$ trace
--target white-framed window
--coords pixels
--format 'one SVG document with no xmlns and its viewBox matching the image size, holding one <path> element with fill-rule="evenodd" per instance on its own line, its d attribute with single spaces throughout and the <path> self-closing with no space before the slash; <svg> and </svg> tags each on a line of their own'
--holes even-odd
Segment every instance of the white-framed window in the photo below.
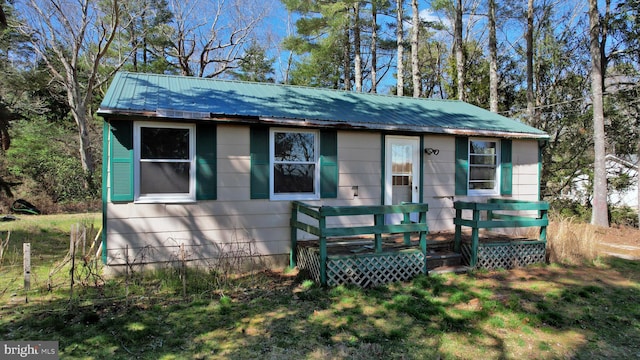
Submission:
<svg viewBox="0 0 640 360">
<path fill-rule="evenodd" d="M 315 131 L 276 128 L 270 130 L 270 198 L 274 200 L 312 200 L 320 198 L 319 185 L 320 172 L 319 159 L 319 132 Z"/>
<path fill-rule="evenodd" d="M 190 202 L 195 200 L 195 125 L 191 124 L 136 122 L 134 128 L 134 155 L 135 201 L 142 202 Z"/>
<path fill-rule="evenodd" d="M 500 186 L 499 182 L 500 176 L 500 142 L 492 139 L 469 139 L 468 164 L 469 164 L 468 181 L 468 195 L 495 195 L 500 193 Z"/>
</svg>

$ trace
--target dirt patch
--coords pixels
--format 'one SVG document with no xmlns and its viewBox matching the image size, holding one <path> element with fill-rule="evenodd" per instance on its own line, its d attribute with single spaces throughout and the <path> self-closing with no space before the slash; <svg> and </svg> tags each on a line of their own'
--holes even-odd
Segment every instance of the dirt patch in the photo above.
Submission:
<svg viewBox="0 0 640 360">
<path fill-rule="evenodd" d="M 598 243 L 598 250 L 600 254 L 619 257 L 634 260 L 640 260 L 640 229 L 628 227 L 617 227 L 601 228 L 595 228 L 595 232 Z M 480 231 L 480 241 L 484 241 L 491 240 L 491 241 L 500 240 L 507 241 L 517 239 L 523 239 L 521 236 L 516 238 L 484 231 Z M 429 234 L 428 239 L 435 241 L 453 241 L 454 237 L 454 232 L 438 232 Z M 463 241 L 470 241 L 470 234 L 466 231 L 463 235 Z"/>
<path fill-rule="evenodd" d="M 612 227 L 610 228 L 600 228 L 596 229 L 596 233 L 599 240 L 599 251 L 603 254 L 636 260 L 640 260 L 640 229 L 625 227 Z"/>
<path fill-rule="evenodd" d="M 599 236 L 601 238 L 601 242 L 625 245 L 640 246 L 640 229 L 633 228 L 627 227 L 613 227 L 609 228 L 601 228 L 596 230 L 596 232 Z"/>
</svg>

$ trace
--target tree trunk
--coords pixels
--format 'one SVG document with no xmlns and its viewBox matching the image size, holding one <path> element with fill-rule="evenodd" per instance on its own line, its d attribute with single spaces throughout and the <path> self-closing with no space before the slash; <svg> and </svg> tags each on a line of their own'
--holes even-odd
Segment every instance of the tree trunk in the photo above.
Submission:
<svg viewBox="0 0 640 360">
<path fill-rule="evenodd" d="M 411 61 L 412 71 L 413 93 L 413 97 L 416 98 L 420 97 L 420 79 L 419 72 L 418 49 L 419 49 L 418 44 L 419 32 L 420 24 L 419 17 L 418 0 L 412 0 L 412 18 L 411 41 Z"/>
<path fill-rule="evenodd" d="M 355 80 L 356 92 L 362 92 L 363 79 L 362 78 L 362 63 L 361 52 L 360 45 L 361 47 L 360 34 L 360 23 L 359 4 L 360 3 L 356 2 L 353 9 L 354 11 L 353 31 L 354 35 L 354 56 Z"/>
<path fill-rule="evenodd" d="M 377 13 L 376 0 L 372 0 L 372 24 L 371 47 L 371 93 L 377 93 L 377 31 Z"/>
<path fill-rule="evenodd" d="M 603 87 L 602 58 L 600 48 L 600 43 L 601 25 L 599 19 L 599 13 L 597 4 L 597 0 L 589 0 L 590 40 L 591 68 L 591 83 L 593 114 L 594 138 L 594 158 L 593 203 L 591 224 L 595 225 L 609 227 L 607 201 L 607 181 L 606 176 L 604 114 L 603 101 Z"/>
<path fill-rule="evenodd" d="M 349 30 L 350 30 L 347 24 L 344 30 L 343 55 L 344 79 L 344 90 L 351 91 L 351 64 L 350 39 Z"/>
<path fill-rule="evenodd" d="M 397 56 L 397 79 L 396 92 L 398 96 L 404 96 L 404 65 L 403 61 L 404 55 L 403 23 L 404 19 L 404 13 L 403 8 L 404 4 L 404 0 L 396 0 L 397 14 L 397 29 L 396 34 Z"/>
<path fill-rule="evenodd" d="M 83 170 L 88 174 L 93 174 L 95 167 L 93 156 L 91 150 L 89 133 L 87 125 L 87 115 L 85 111 L 85 116 L 78 114 L 77 118 L 75 119 L 78 126 L 78 130 L 79 148 L 80 158 Z"/>
<path fill-rule="evenodd" d="M 527 117 L 530 124 L 534 124 L 534 100 L 533 77 L 533 53 L 534 9 L 533 0 L 528 0 L 527 22 L 526 39 L 526 66 L 527 88 L 526 92 L 527 108 Z"/>
<path fill-rule="evenodd" d="M 490 88 L 490 111 L 497 113 L 498 111 L 498 84 L 497 61 L 498 63 L 497 54 L 496 23 L 496 7 L 495 0 L 489 0 L 489 44 L 490 62 L 489 66 Z"/>
<path fill-rule="evenodd" d="M 462 27 L 462 15 L 463 11 L 462 6 L 462 0 L 457 0 L 455 8 L 454 37 L 454 48 L 456 61 L 457 77 L 457 84 L 458 100 L 465 101 L 464 80 L 465 76 L 464 61 Z"/>
</svg>

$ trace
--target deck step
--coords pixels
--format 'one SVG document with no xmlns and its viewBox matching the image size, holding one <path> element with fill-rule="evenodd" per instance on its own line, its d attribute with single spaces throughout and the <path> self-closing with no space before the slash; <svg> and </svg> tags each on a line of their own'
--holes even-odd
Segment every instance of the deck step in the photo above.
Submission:
<svg viewBox="0 0 640 360">
<path fill-rule="evenodd" d="M 459 265 L 457 266 L 442 266 L 431 269 L 428 272 L 429 275 L 441 274 L 450 273 L 460 274 L 461 273 L 466 273 L 470 271 L 471 267 L 467 266 Z"/>
<path fill-rule="evenodd" d="M 433 269 L 439 267 L 447 267 L 458 266 L 461 264 L 462 260 L 461 254 L 449 251 L 441 251 L 427 254 L 426 258 L 427 262 L 427 269 Z"/>
</svg>

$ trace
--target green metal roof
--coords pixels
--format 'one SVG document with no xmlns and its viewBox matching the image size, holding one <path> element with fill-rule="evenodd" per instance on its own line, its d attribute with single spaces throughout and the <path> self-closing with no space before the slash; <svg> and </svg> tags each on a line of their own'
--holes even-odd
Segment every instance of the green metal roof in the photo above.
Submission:
<svg viewBox="0 0 640 360">
<path fill-rule="evenodd" d="M 263 83 L 258 83 L 151 74 L 121 72 L 116 74 L 97 113 L 107 118 L 115 116 L 134 116 L 163 117 L 177 119 L 214 119 L 232 121 L 260 121 L 302 126 L 329 127 L 452 134 L 506 136 L 504 137 L 545 139 L 549 136 L 544 132 L 519 122 L 461 101 L 402 97 Z"/>
</svg>

